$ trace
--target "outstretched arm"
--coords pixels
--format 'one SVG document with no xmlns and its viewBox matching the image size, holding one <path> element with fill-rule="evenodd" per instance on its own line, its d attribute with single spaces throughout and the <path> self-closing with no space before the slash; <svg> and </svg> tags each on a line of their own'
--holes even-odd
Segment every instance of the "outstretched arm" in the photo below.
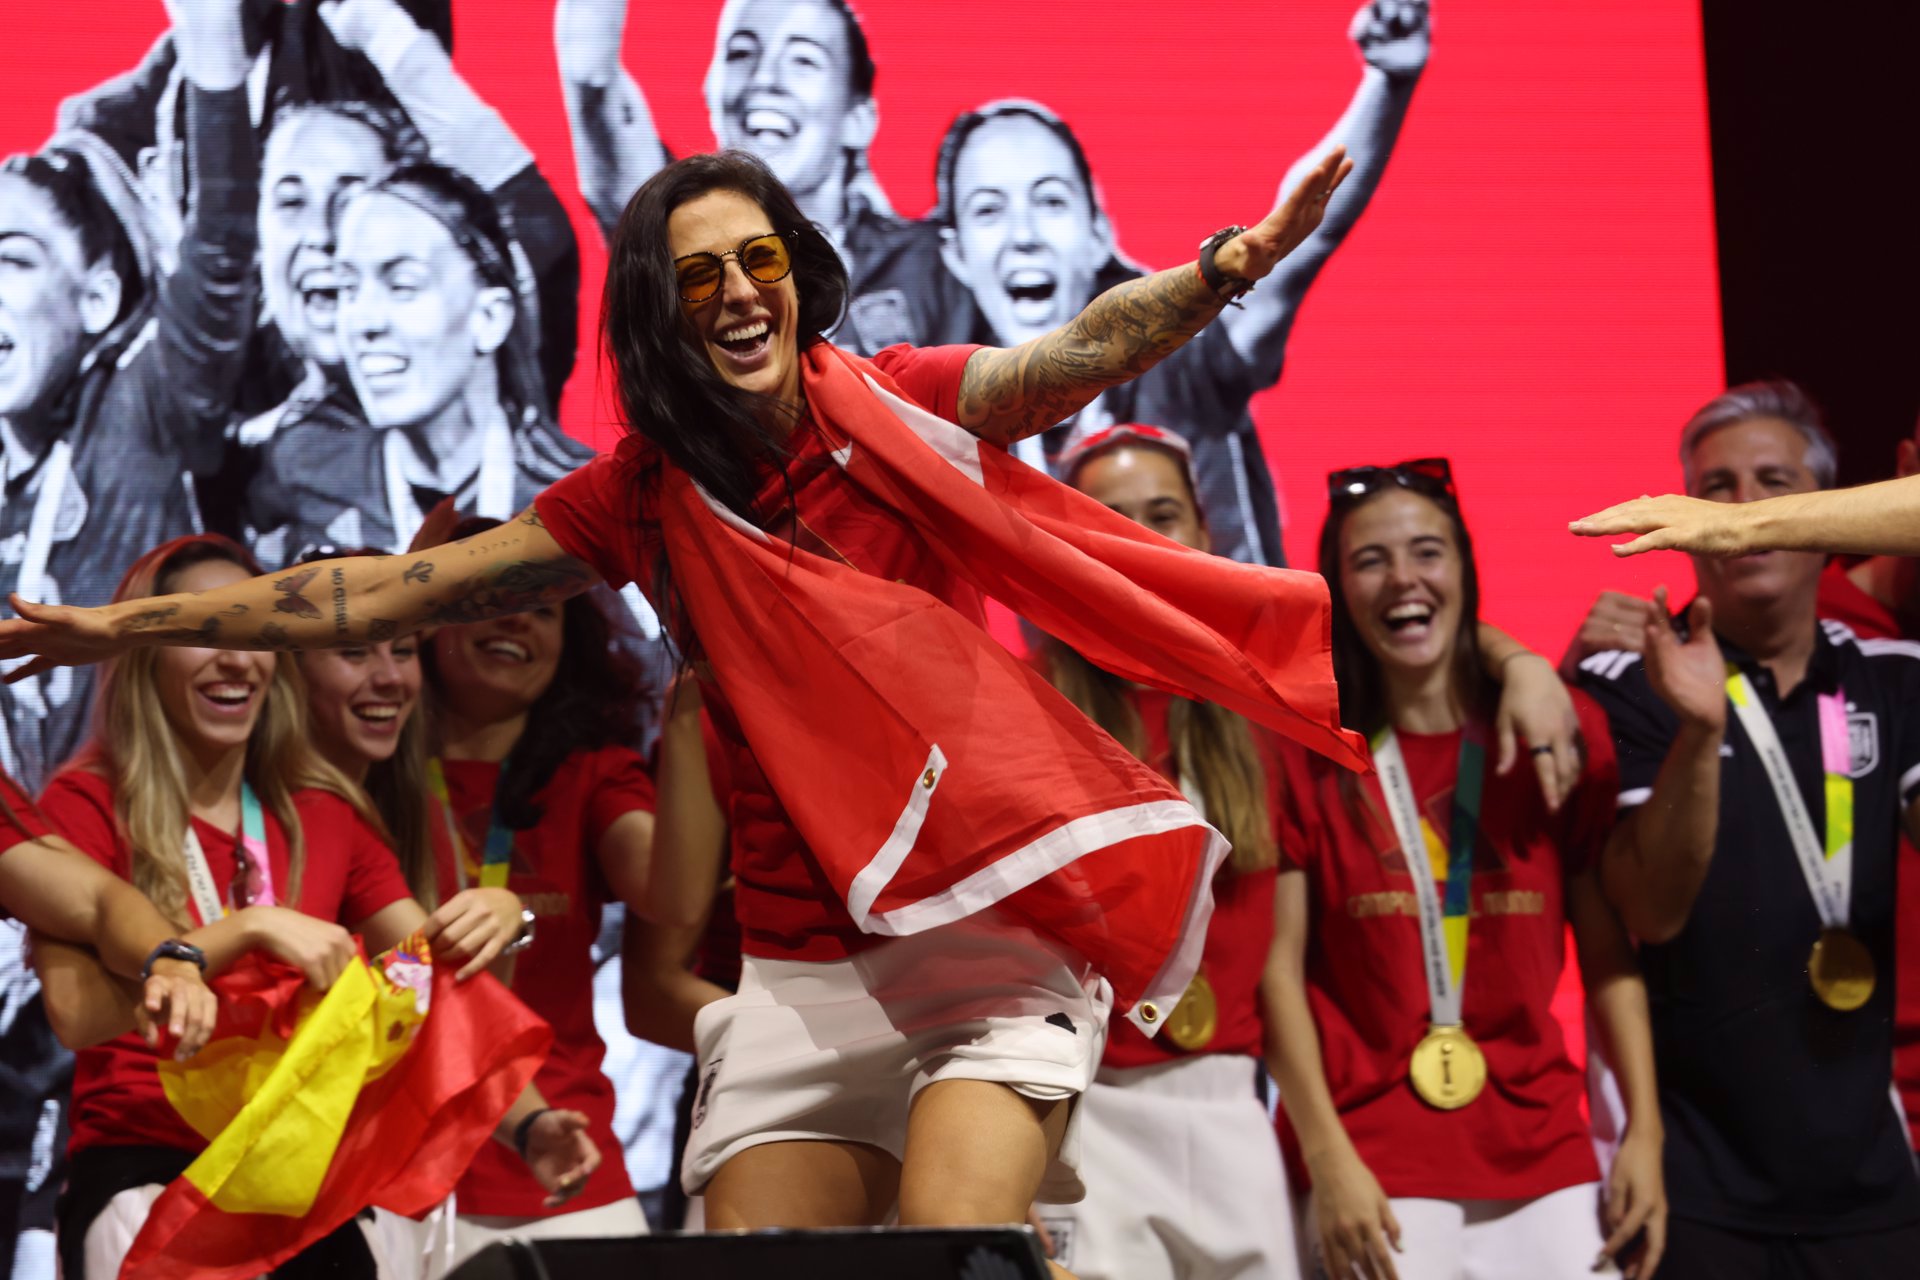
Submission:
<svg viewBox="0 0 1920 1280">
<path fill-rule="evenodd" d="M 608 239 L 628 200 L 669 158 L 641 89 L 619 62 L 627 0 L 558 0 L 555 16 L 555 42 L 581 194 Z"/>
<path fill-rule="evenodd" d="M 1118 285 L 1095 298 L 1078 316 L 1056 330 L 1015 347 L 982 349 L 970 358 L 963 372 L 959 396 L 960 425 L 985 439 L 1006 445 L 1044 430 L 1088 405 L 1101 391 L 1139 376 L 1184 344 L 1221 313 L 1226 301 L 1206 285 L 1195 261 Z M 1273 214 L 1216 250 L 1215 263 L 1224 276 L 1252 281 L 1264 279 L 1319 226 L 1328 201 L 1353 166 L 1337 146 L 1314 166 Z"/>
<path fill-rule="evenodd" d="M 1430 32 L 1427 0 L 1370 0 L 1355 16 L 1350 33 L 1366 65 L 1359 88 L 1344 113 L 1322 141 L 1292 166 L 1281 186 L 1281 197 L 1298 183 L 1301 176 L 1336 147 L 1344 147 L 1353 162 L 1352 174 L 1329 205 L 1319 227 L 1275 269 L 1266 283 L 1221 317 L 1234 347 L 1264 386 L 1278 381 L 1293 320 L 1309 288 L 1365 211 L 1383 176 L 1429 54 Z"/>
<path fill-rule="evenodd" d="M 1570 530 L 1578 536 L 1641 535 L 1612 548 L 1616 555 L 1625 556 L 1665 549 L 1720 556 L 1736 556 L 1764 550 L 1801 550 L 1853 555 L 1920 556 L 1920 476 L 1909 476 L 1856 488 L 1785 495 L 1747 503 L 1725 503 L 1674 495 L 1634 499 L 1570 523 Z"/>
<path fill-rule="evenodd" d="M 239 649 L 304 649 L 373 644 L 428 626 L 471 622 L 552 604 L 592 587 L 599 579 L 592 567 L 565 552 L 546 531 L 535 507 L 515 519 L 466 539 L 415 553 L 311 562 L 285 574 L 269 574 L 212 591 L 159 596 L 86 609 L 40 605 L 11 597 L 19 617 L 0 622 L 0 658 L 35 656 L 7 677 L 11 681 L 58 666 L 98 662 L 144 645 L 168 644 Z"/>
</svg>

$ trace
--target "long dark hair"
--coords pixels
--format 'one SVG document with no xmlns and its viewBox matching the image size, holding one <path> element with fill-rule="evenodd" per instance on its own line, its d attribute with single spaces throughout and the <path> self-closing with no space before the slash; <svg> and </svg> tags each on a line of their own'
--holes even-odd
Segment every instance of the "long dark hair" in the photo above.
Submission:
<svg viewBox="0 0 1920 1280">
<path fill-rule="evenodd" d="M 614 643 L 614 629 L 601 603 L 589 592 L 566 599 L 562 608 L 562 646 L 553 681 L 529 710 L 525 729 L 511 751 L 496 788 L 496 807 L 507 827 L 519 831 L 536 827 L 545 815 L 535 798 L 571 754 L 629 741 L 639 723 L 646 682 L 634 661 Z M 430 643 L 420 650 L 426 685 L 433 695 L 430 704 L 445 704 L 446 694 Z M 473 517 L 460 522 L 449 536 L 454 542 L 500 524 L 496 519 Z"/>
<path fill-rule="evenodd" d="M 793 275 L 799 300 L 798 345 L 803 350 L 836 327 L 844 314 L 850 286 L 847 270 L 827 236 L 806 219 L 788 191 L 761 160 L 739 150 L 689 156 L 666 166 L 641 187 L 624 209 L 612 237 L 601 321 L 603 342 L 614 366 L 623 425 L 654 443 L 665 456 L 741 517 L 758 522 L 755 500 L 766 466 L 781 467 L 788 455 L 776 400 L 730 385 L 713 366 L 682 309 L 668 237 L 668 219 L 676 208 L 713 191 L 732 191 L 756 202 L 768 215 L 774 232 L 792 235 Z"/>
<path fill-rule="evenodd" d="M 1487 715 L 1497 690 L 1483 672 L 1478 641 L 1480 586 L 1472 540 L 1456 498 L 1440 493 L 1389 485 L 1351 501 L 1334 501 L 1324 522 L 1319 544 L 1319 570 L 1330 586 L 1333 656 L 1343 726 L 1370 735 L 1387 726 L 1390 717 L 1381 662 L 1362 639 L 1342 589 L 1341 533 L 1348 518 L 1384 493 L 1406 491 L 1434 505 L 1448 521 L 1462 561 L 1462 603 L 1453 654 L 1453 684 L 1462 713 L 1472 716 Z"/>
</svg>

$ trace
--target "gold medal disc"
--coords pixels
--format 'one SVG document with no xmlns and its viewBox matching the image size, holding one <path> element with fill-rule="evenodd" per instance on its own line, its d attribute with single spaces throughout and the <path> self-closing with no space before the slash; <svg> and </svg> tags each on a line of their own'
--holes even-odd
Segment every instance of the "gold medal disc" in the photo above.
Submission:
<svg viewBox="0 0 1920 1280">
<path fill-rule="evenodd" d="M 1809 955 L 1808 971 L 1811 985 L 1820 1000 L 1834 1010 L 1846 1012 L 1859 1009 L 1871 998 L 1876 982 L 1875 966 L 1870 953 L 1859 939 L 1843 928 L 1825 929 Z"/>
<path fill-rule="evenodd" d="M 1434 1025 L 1413 1051 L 1409 1069 L 1410 1080 L 1417 1095 L 1426 1103 L 1440 1110 L 1454 1110 L 1470 1104 L 1483 1089 L 1487 1078 L 1487 1067 L 1482 1051 L 1459 1026 Z"/>
<path fill-rule="evenodd" d="M 1202 974 L 1196 973 L 1164 1026 L 1164 1033 L 1172 1044 L 1185 1051 L 1192 1052 L 1204 1049 L 1215 1036 L 1218 1025 L 1218 1005 L 1214 990 Z"/>
</svg>

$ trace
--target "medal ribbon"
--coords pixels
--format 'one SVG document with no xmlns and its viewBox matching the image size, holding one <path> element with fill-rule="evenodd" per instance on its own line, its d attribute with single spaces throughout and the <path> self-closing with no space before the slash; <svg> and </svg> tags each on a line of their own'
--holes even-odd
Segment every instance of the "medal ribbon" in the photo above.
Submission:
<svg viewBox="0 0 1920 1280">
<path fill-rule="evenodd" d="M 190 893 L 198 920 L 203 926 L 224 917 L 229 910 L 254 905 L 276 905 L 276 901 L 262 808 L 253 788 L 243 780 L 241 787 L 241 829 L 235 855 L 235 867 L 228 894 L 224 898 L 215 887 L 208 860 L 190 818 L 183 841 Z"/>
<path fill-rule="evenodd" d="M 1751 683 L 1735 664 L 1727 665 L 1727 693 L 1739 722 L 1759 755 L 1787 827 L 1799 862 L 1824 928 L 1846 929 L 1850 913 L 1854 815 L 1850 740 L 1843 689 L 1817 697 L 1821 741 L 1826 821 L 1824 834 L 1816 829 L 1772 720 Z"/>
<path fill-rule="evenodd" d="M 1434 1025 L 1460 1026 L 1470 920 L 1470 890 L 1485 774 L 1485 746 L 1472 725 L 1462 729 L 1448 841 L 1444 846 L 1420 810 L 1397 737 L 1390 726 L 1373 738 L 1374 760 L 1391 820 L 1415 886 L 1424 963 Z M 1444 894 L 1436 879 L 1436 866 L 1445 868 Z"/>
<path fill-rule="evenodd" d="M 455 818 L 441 760 L 433 756 L 427 761 L 430 788 L 441 814 L 453 855 L 458 888 L 463 891 L 469 887 L 469 878 L 476 874 L 482 887 L 507 888 L 514 846 L 513 832 L 504 823 L 499 812 L 497 783 L 482 859 L 476 868 L 469 846 Z M 504 761 L 501 766 L 502 777 L 506 766 Z"/>
</svg>

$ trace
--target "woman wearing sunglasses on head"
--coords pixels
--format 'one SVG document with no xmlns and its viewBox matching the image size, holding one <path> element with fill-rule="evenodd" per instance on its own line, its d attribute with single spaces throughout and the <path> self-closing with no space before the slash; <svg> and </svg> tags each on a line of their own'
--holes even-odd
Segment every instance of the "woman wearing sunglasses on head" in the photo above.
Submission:
<svg viewBox="0 0 1920 1280">
<path fill-rule="evenodd" d="M 457 1188 L 452 1265 L 499 1237 L 643 1235 L 648 1227 L 625 1171 L 623 1150 L 612 1127 L 615 1089 L 600 1067 L 606 1051 L 593 1019 L 593 946 L 604 905 L 616 899 L 639 905 L 654 833 L 655 790 L 642 758 L 622 743 L 639 728 L 643 691 L 638 674 L 613 642 L 613 629 L 594 593 L 493 620 L 441 627 L 426 638 L 419 652 L 428 695 L 434 755 L 426 763 L 438 894 L 449 908 L 476 894 L 511 892 L 527 905 L 509 985 L 554 1028 L 555 1042 L 535 1082 L 547 1100 L 585 1116 L 585 1133 L 603 1158 L 595 1176 L 565 1205 L 551 1205 L 543 1188 L 504 1150 L 484 1149 Z M 471 518 L 453 529 L 456 536 L 485 532 L 496 522 Z"/>
<path fill-rule="evenodd" d="M 350 930 L 375 954 L 421 930 L 468 974 L 487 966 L 512 937 L 502 930 L 475 929 L 456 941 L 448 928 L 450 911 L 429 918 L 410 896 L 375 816 L 356 787 L 311 747 L 298 670 L 270 654 L 176 647 L 130 654 L 103 669 L 93 738 L 49 785 L 41 802 L 47 821 L 100 865 L 145 892 L 183 935 L 179 956 L 218 974 L 248 951 L 260 949 L 300 969 L 316 989 L 328 988 L 354 956 Z M 206 1144 L 164 1097 L 152 1048 L 131 1035 L 79 1053 L 74 1082 L 70 1178 L 59 1216 L 64 1273 L 88 1279 L 114 1274 L 162 1186 L 183 1171 Z M 130 567 L 115 598 L 132 604 L 140 625 L 162 625 L 172 615 L 153 595 L 212 590 L 246 579 L 259 568 L 240 546 L 218 536 L 193 536 L 161 545 Z M 372 1275 L 375 1254 L 351 1223 L 301 1257 L 347 1274 Z M 90 989 L 90 975 L 58 947 L 39 957 L 50 1001 Z M 584 1154 L 556 1133 L 536 1152 L 555 1179 L 579 1180 Z M 539 1104 L 529 1095 L 501 1124 L 506 1134 Z M 125 1028 L 93 1027 L 88 1037 L 103 1039 Z"/>
<path fill-rule="evenodd" d="M 1063 1263 L 1083 1277 L 1170 1278 L 1234 1273 L 1296 1275 L 1298 1256 L 1281 1157 L 1261 1099 L 1261 1058 L 1271 1041 L 1263 1026 L 1262 982 L 1274 963 L 1279 765 L 1277 737 L 1216 704 L 1186 700 L 1103 672 L 1064 644 L 1049 640 L 1042 652 L 1053 685 L 1137 756 L 1183 787 L 1233 847 L 1214 885 L 1215 907 L 1199 972 L 1160 1036 L 1150 1039 L 1125 1023 L 1112 1027 L 1099 1074 L 1084 1103 L 1088 1196 L 1079 1206 L 1041 1205 L 1040 1220 L 1062 1226 Z M 1210 532 L 1193 483 L 1192 454 L 1184 437 L 1159 427 L 1126 423 L 1079 441 L 1060 461 L 1066 481 L 1104 506 L 1195 550 L 1210 551 Z M 1489 627 L 1483 638 L 1516 654 L 1523 651 Z M 1502 689 L 1503 704 L 1525 700 L 1527 689 Z M 1168 1150 L 1188 1150 L 1192 1158 L 1171 1164 L 1161 1157 Z"/>
<path fill-rule="evenodd" d="M 1596 862 L 1612 820 L 1616 770 L 1604 721 L 1593 703 L 1576 697 L 1588 758 L 1568 804 L 1551 814 L 1530 781 L 1498 777 L 1486 764 L 1490 717 L 1499 688 L 1478 657 L 1478 568 L 1445 459 L 1426 459 L 1389 468 L 1360 467 L 1332 474 L 1319 562 L 1332 590 L 1334 653 L 1343 721 L 1370 737 L 1377 776 L 1336 775 L 1300 752 L 1285 749 L 1276 946 L 1263 991 L 1286 1119 L 1313 1183 L 1306 1223 L 1318 1264 L 1329 1277 L 1572 1280 L 1610 1256 L 1643 1280 L 1657 1267 L 1666 1228 L 1660 1130 L 1645 993 L 1627 935 L 1598 889 Z M 1632 1122 L 1604 1186 L 1581 1108 L 1585 1074 L 1570 1060 L 1550 1008 L 1571 923 L 1594 1028 L 1624 1087 Z"/>
<path fill-rule="evenodd" d="M 1339 729 L 1326 647 L 1326 587 L 1311 577 L 1196 555 L 1010 460 L 999 447 L 1042 430 L 1176 350 L 1309 235 L 1347 168 L 1336 149 L 1267 220 L 1212 236 L 1200 260 L 1115 287 L 1062 328 L 1014 348 L 893 348 L 868 363 L 825 342 L 848 293 L 844 266 L 763 164 L 733 152 L 669 164 L 634 197 L 613 240 L 605 328 L 631 433 L 619 448 L 552 487 L 517 521 L 416 556 L 331 563 L 325 609 L 271 578 L 186 599 L 160 631 L 129 632 L 120 614 L 22 606 L 30 620 L 0 624 L 0 655 L 37 654 L 21 671 L 97 659 L 143 643 L 189 643 L 211 625 L 226 645 L 316 647 L 547 606 L 603 580 L 650 590 L 700 676 L 704 701 L 731 753 L 730 837 L 746 954 L 741 993 L 701 1011 L 702 1090 L 684 1182 L 706 1192 L 709 1224 L 736 1228 L 874 1223 L 895 1209 L 905 1225 L 1020 1222 L 1046 1181 L 1058 1196 L 1077 1184 L 1068 1120 L 1094 1069 L 1110 1004 L 1152 1029 L 1192 976 L 1214 868 L 1227 850 L 1170 783 L 1114 744 L 985 632 L 980 593 L 991 593 L 1111 671 L 1217 701 L 1354 766 L 1359 743 Z M 648 873 L 648 905 L 677 920 L 683 894 L 711 895 L 712 875 L 661 862 Z M 993 959 L 975 982 L 929 984 L 960 955 Z M 812 1017 L 820 999 L 867 1012 L 849 1020 Z M 870 1017 L 907 1032 L 861 1034 Z"/>
</svg>

